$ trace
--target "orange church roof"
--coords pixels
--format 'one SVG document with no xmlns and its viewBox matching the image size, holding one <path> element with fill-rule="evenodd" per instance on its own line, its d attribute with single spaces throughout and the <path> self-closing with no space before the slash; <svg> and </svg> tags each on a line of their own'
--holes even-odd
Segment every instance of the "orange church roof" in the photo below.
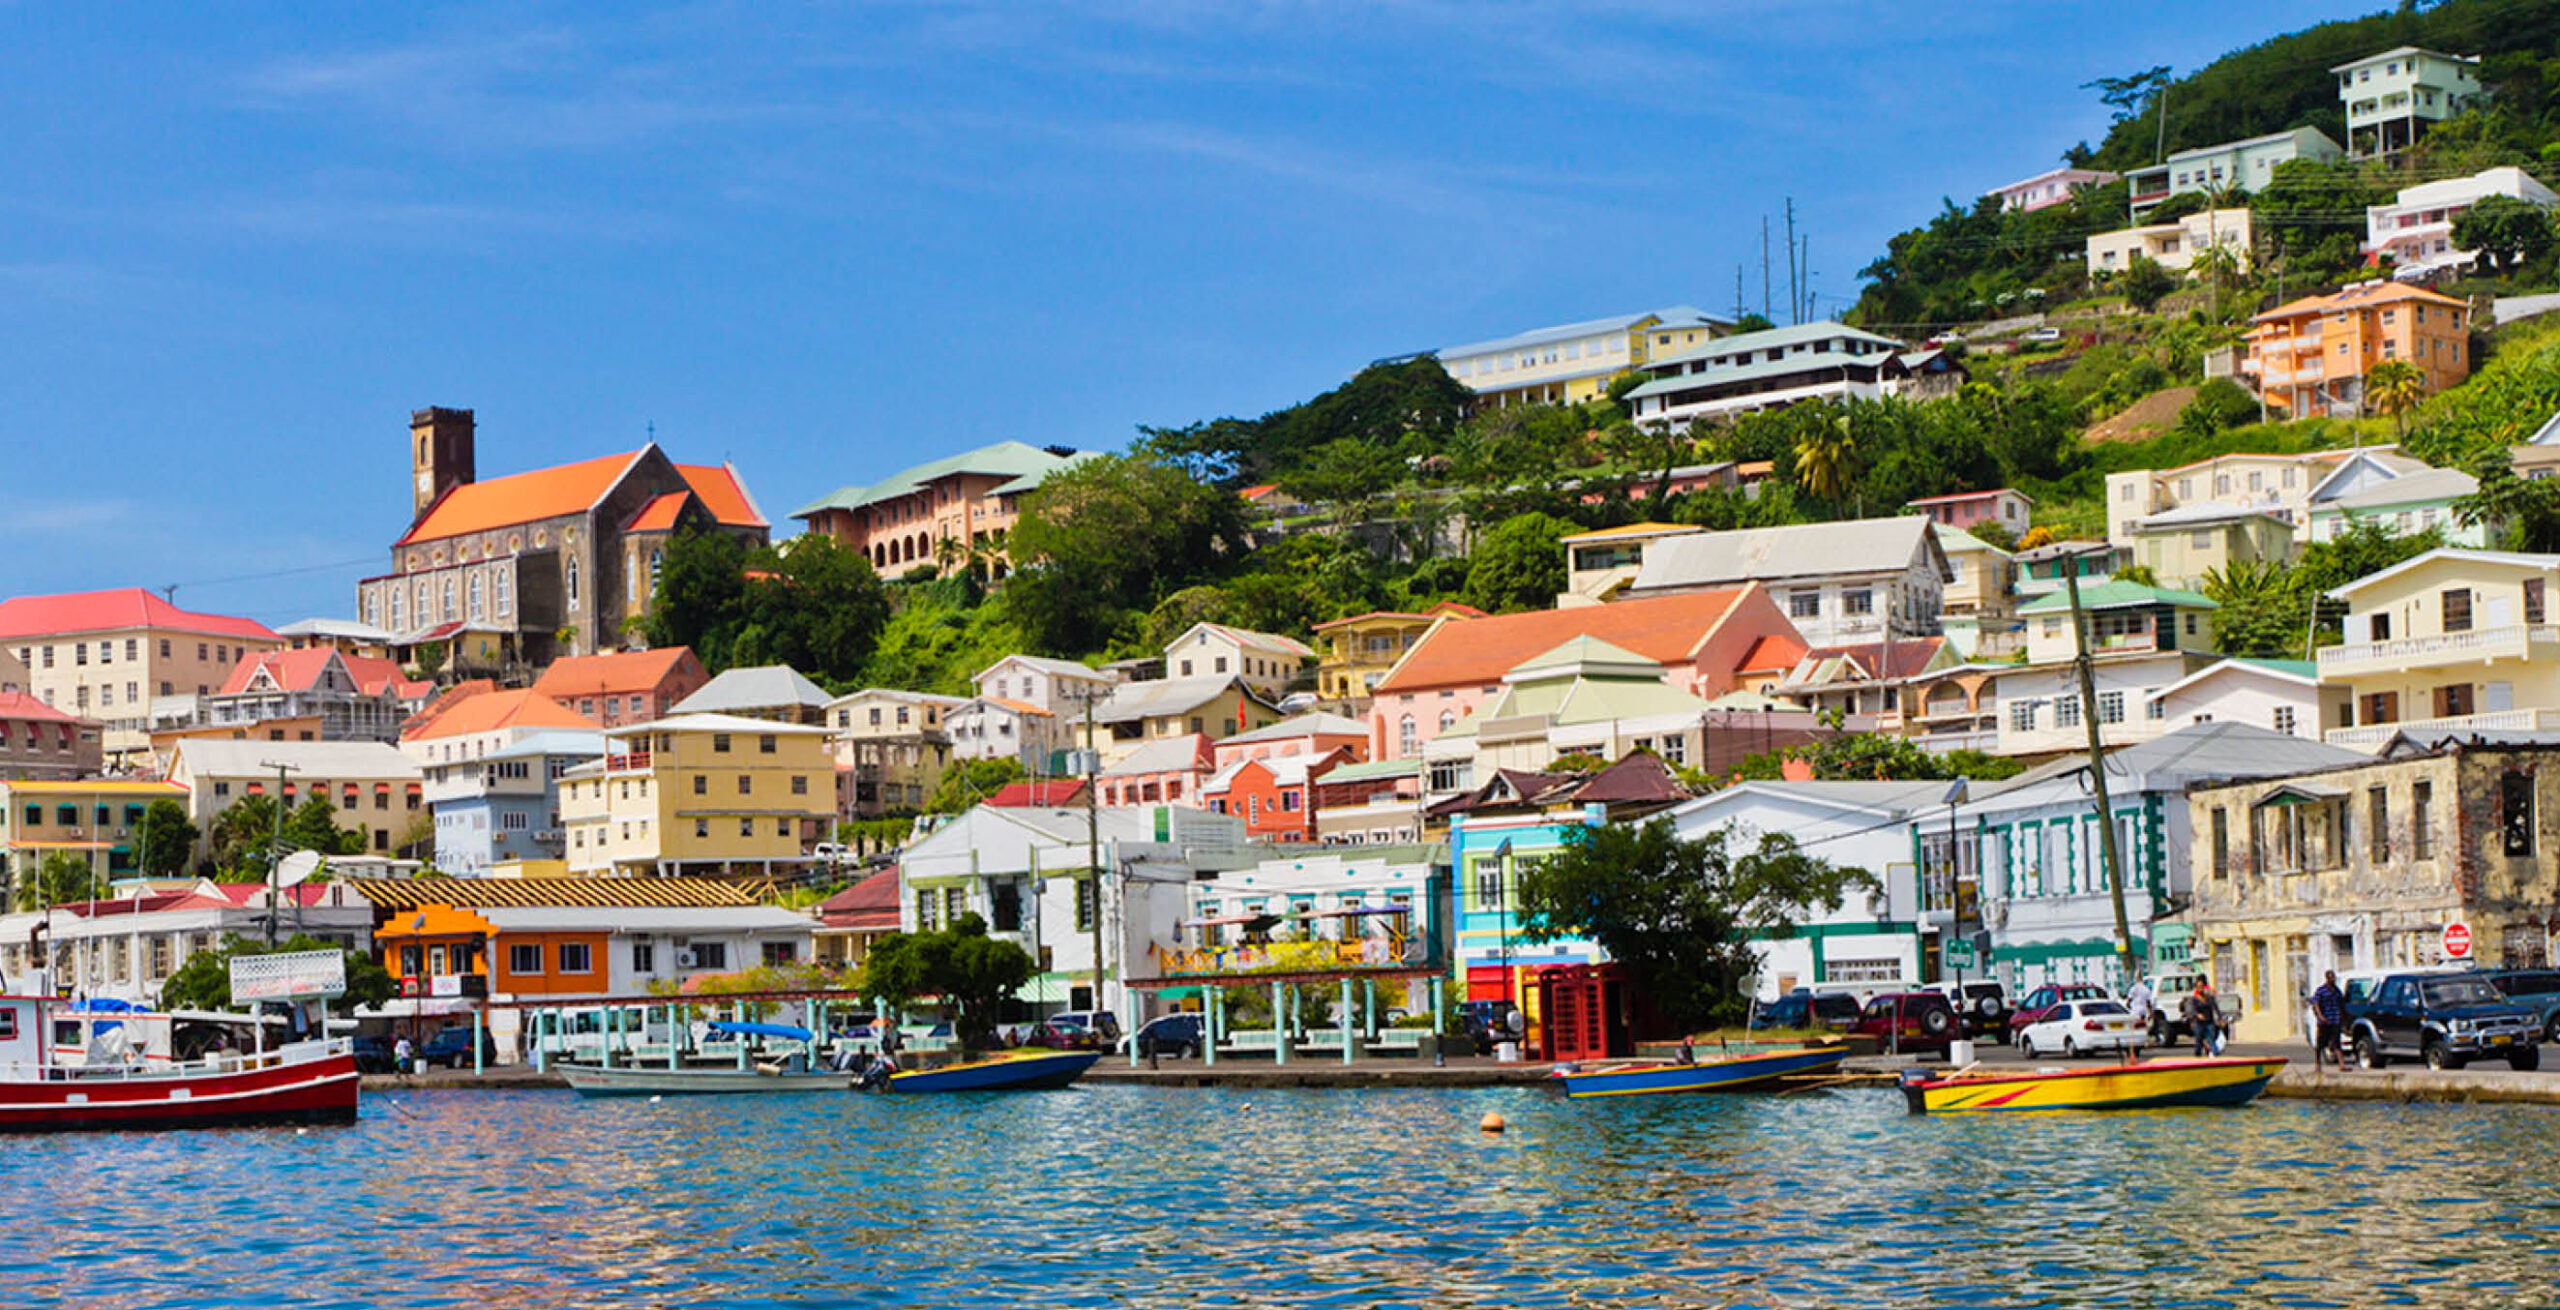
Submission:
<svg viewBox="0 0 2560 1310">
<path fill-rule="evenodd" d="M 634 532 L 670 530 L 676 526 L 681 509 L 694 495 L 689 492 L 671 492 L 657 497 L 648 503 L 626 526 L 626 530 Z"/>
<path fill-rule="evenodd" d="M 456 486 L 442 496 L 395 546 L 471 534 L 546 518 L 584 512 L 599 503 L 647 448 Z M 730 466 L 676 465 L 677 470 L 719 521 L 732 526 L 757 527 L 768 526 Z"/>
</svg>

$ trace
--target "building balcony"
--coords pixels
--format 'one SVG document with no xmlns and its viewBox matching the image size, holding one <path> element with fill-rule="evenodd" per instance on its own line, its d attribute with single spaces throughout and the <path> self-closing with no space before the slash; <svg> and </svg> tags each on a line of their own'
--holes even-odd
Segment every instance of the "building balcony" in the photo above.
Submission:
<svg viewBox="0 0 2560 1310">
<path fill-rule="evenodd" d="M 2560 628 L 2535 625 L 2511 625 L 2445 634 L 2333 646 L 2316 652 L 2321 680 L 2348 679 L 2455 665 L 2494 663 L 2498 661 L 2560 658 Z"/>
<path fill-rule="evenodd" d="M 2324 741 L 2331 746 L 2359 749 L 2378 747 L 2398 733 L 2409 732 L 2422 737 L 2437 734 L 2457 734 L 2475 731 L 2560 731 L 2560 709 L 2516 709 L 2512 710 L 2331 729 L 2324 732 Z"/>
</svg>

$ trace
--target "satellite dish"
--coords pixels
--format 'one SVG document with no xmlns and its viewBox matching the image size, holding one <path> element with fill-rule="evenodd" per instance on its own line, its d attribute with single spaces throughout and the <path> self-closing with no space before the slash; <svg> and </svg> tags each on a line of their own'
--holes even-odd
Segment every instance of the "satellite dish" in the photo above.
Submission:
<svg viewBox="0 0 2560 1310">
<path fill-rule="evenodd" d="M 277 869 L 277 884 L 280 888 L 298 885 L 318 872 L 323 862 L 323 856 L 315 851 L 303 850 L 290 853 L 281 860 Z"/>
</svg>

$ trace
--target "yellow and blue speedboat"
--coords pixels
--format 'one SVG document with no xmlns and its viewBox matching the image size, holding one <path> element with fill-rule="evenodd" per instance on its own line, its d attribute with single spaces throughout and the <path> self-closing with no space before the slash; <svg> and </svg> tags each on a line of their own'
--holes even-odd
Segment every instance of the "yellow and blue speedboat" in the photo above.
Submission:
<svg viewBox="0 0 2560 1310">
<path fill-rule="evenodd" d="M 1970 1069 L 1944 1075 L 1922 1070 L 1906 1070 L 1899 1083 L 1912 1113 L 1927 1114 L 2053 1110 L 2097 1110 L 2243 1105 L 2255 1099 L 2288 1061 L 2280 1057 L 2258 1058 L 2183 1058 L 2105 1065 L 2083 1069 L 2040 1068 L 2009 1071 Z"/>
<path fill-rule="evenodd" d="M 1703 1059 L 1692 1063 L 1670 1062 L 1582 1069 L 1560 1066 L 1555 1073 L 1570 1098 L 1737 1091 L 1761 1088 L 1787 1077 L 1834 1074 L 1848 1053 L 1845 1044 L 1795 1048 Z"/>
</svg>

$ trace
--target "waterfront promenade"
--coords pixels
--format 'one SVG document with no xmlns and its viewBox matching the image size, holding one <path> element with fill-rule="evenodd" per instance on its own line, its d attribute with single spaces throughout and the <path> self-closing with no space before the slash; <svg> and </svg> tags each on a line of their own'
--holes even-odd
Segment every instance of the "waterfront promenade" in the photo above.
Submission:
<svg viewBox="0 0 2560 1310">
<path fill-rule="evenodd" d="M 1541 1062 L 1502 1062 L 1485 1058 L 1455 1058 L 1442 1065 L 1404 1058 L 1274 1063 L 1226 1059 L 1213 1066 L 1194 1060 L 1166 1059 L 1132 1066 L 1115 1057 L 1093 1067 L 1085 1082 L 1164 1088 L 1442 1088 L 1531 1087 L 1545 1084 L 1552 1066 Z M 2517 1072 L 2495 1062 L 2443 1073 L 2408 1063 L 2380 1071 L 2312 1069 L 2304 1046 L 2235 1044 L 2228 1053 L 2235 1056 L 2280 1056 L 2292 1061 L 2266 1092 L 2269 1097 L 2345 1101 L 2431 1101 L 2560 1105 L 2560 1071 Z M 510 1090 L 566 1087 L 560 1076 L 510 1064 L 475 1075 L 469 1070 L 432 1070 L 418 1075 L 370 1075 L 363 1081 L 368 1090 Z M 1889 1083 L 1900 1069 L 1933 1061 L 1919 1057 L 1878 1055 L 1851 1058 L 1843 1072 L 1879 1084 Z M 1977 1051 L 1984 1065 L 2066 1067 L 2097 1063 L 2044 1056 L 2030 1062 L 2009 1047 L 1983 1047 Z"/>
</svg>

